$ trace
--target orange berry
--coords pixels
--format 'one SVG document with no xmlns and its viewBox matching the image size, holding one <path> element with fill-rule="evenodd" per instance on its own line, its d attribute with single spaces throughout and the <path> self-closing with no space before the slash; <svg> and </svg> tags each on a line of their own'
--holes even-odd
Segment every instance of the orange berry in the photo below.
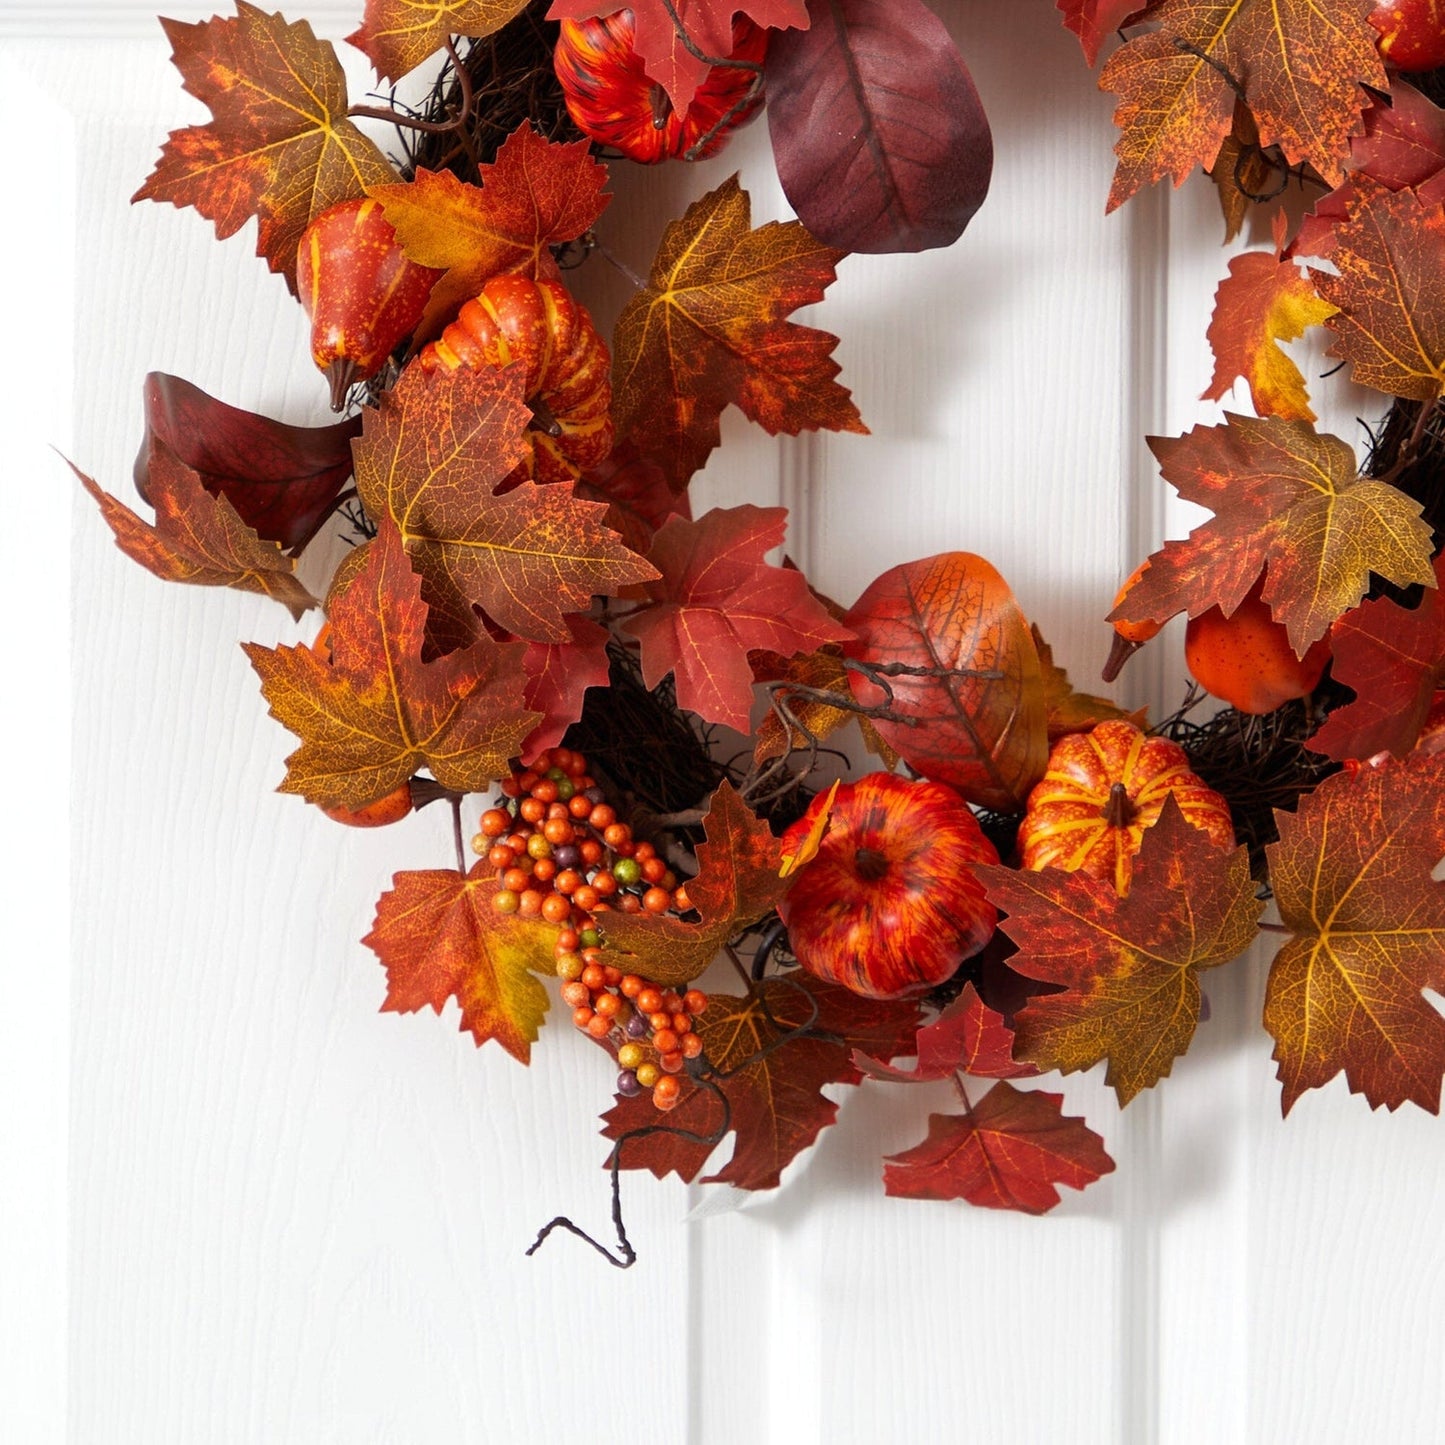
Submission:
<svg viewBox="0 0 1445 1445">
<path fill-rule="evenodd" d="M 616 987 L 620 985 L 622 974 L 620 969 L 613 965 L 607 964 L 603 964 L 605 983 L 610 987 Z"/>
<path fill-rule="evenodd" d="M 600 1013 L 596 1013 L 593 1018 L 588 1024 L 586 1030 L 591 1037 L 598 1039 L 605 1038 L 612 1028 L 612 1020 Z"/>
<path fill-rule="evenodd" d="M 553 880 L 553 886 L 558 893 L 571 894 L 583 884 L 582 875 L 574 869 L 564 869 L 557 874 Z"/>
<path fill-rule="evenodd" d="M 680 1050 L 686 1060 L 697 1057 L 703 1052 L 703 1043 L 699 1035 L 693 1032 L 687 1032 L 680 1037 Z"/>
<path fill-rule="evenodd" d="M 594 866 L 602 860 L 605 851 L 602 844 L 593 839 L 583 839 L 578 846 L 584 863 L 589 866 Z"/>
<path fill-rule="evenodd" d="M 490 846 L 487 852 L 487 859 L 490 866 L 499 870 L 504 870 L 512 866 L 517 858 L 514 851 L 504 844 L 498 843 Z"/>
<path fill-rule="evenodd" d="M 548 843 L 554 846 L 560 846 L 572 841 L 575 831 L 570 820 L 559 818 L 549 818 L 544 825 L 542 835 Z"/>
<path fill-rule="evenodd" d="M 543 901 L 543 894 L 538 890 L 529 888 L 522 891 L 519 897 L 519 914 L 523 916 L 536 916 L 540 914 Z"/>
<path fill-rule="evenodd" d="M 571 817 L 581 820 L 586 818 L 591 811 L 592 805 L 588 799 L 581 793 L 575 793 L 566 806 Z"/>
<path fill-rule="evenodd" d="M 591 808 L 588 817 L 588 821 L 593 828 L 599 832 L 604 832 L 606 828 L 617 821 L 616 809 L 605 803 L 600 803 Z"/>
<path fill-rule="evenodd" d="M 636 844 L 634 855 L 640 863 L 647 859 L 655 856 L 656 850 L 652 842 L 642 841 Z"/>
<path fill-rule="evenodd" d="M 634 894 L 622 894 L 618 900 L 617 907 L 621 912 L 631 914 L 642 911 L 641 900 Z"/>
<path fill-rule="evenodd" d="M 605 986 L 605 973 L 603 967 L 596 963 L 587 963 L 581 976 L 581 981 L 594 992 L 601 989 Z"/>
<path fill-rule="evenodd" d="M 626 974 L 619 979 L 619 988 L 624 997 L 635 1000 L 639 997 L 644 987 L 643 979 L 634 974 Z"/>
<path fill-rule="evenodd" d="M 681 1085 L 679 1079 L 665 1075 L 658 1078 L 653 1087 L 653 1099 L 655 1106 L 664 1111 L 669 1110 L 675 1106 L 680 1096 Z"/>
<path fill-rule="evenodd" d="M 587 1006 L 590 1011 L 591 994 L 584 984 L 576 980 L 569 980 L 563 986 L 560 991 L 563 1002 L 575 1009 Z"/>
<path fill-rule="evenodd" d="M 639 1010 L 647 1014 L 657 1013 L 662 1007 L 661 992 L 654 987 L 646 986 L 636 996 L 636 1002 Z"/>
<path fill-rule="evenodd" d="M 695 1016 L 702 1014 L 706 1010 L 708 1003 L 708 997 L 703 991 L 695 989 L 689 989 L 685 995 L 683 1001 L 684 1008 L 688 1014 Z"/>
<path fill-rule="evenodd" d="M 642 904 L 644 909 L 650 913 L 657 914 L 662 914 L 667 912 L 671 906 L 671 895 L 666 889 L 659 887 L 651 887 L 642 896 Z"/>
<path fill-rule="evenodd" d="M 533 865 L 533 875 L 536 880 L 546 883 L 553 879 L 558 870 L 555 861 L 550 858 L 543 858 L 535 861 Z"/>
<path fill-rule="evenodd" d="M 655 1034 L 661 1032 L 671 1030 L 671 1014 L 662 1011 L 658 1011 L 647 1014 L 649 1026 Z"/>
<path fill-rule="evenodd" d="M 549 805 L 557 801 L 558 795 L 558 784 L 550 778 L 542 778 L 529 791 L 533 799 L 545 805 Z"/>
<path fill-rule="evenodd" d="M 541 915 L 548 923 L 562 923 L 570 917 L 571 911 L 571 903 L 567 898 L 554 892 L 546 895 L 541 904 Z"/>
<path fill-rule="evenodd" d="M 489 838 L 501 837 L 511 829 L 511 814 L 504 809 L 498 808 L 492 808 L 483 813 L 480 820 L 480 831 Z"/>
<path fill-rule="evenodd" d="M 528 822 L 536 824 L 546 817 L 546 806 L 533 796 L 522 800 L 519 809 L 520 816 Z"/>
<path fill-rule="evenodd" d="M 578 949 L 580 942 L 580 936 L 576 930 L 569 928 L 562 931 L 556 940 L 555 949 L 558 954 L 573 953 Z"/>
<path fill-rule="evenodd" d="M 603 897 L 610 897 L 618 891 L 618 884 L 612 873 L 604 869 L 597 872 L 593 875 L 590 881 L 592 888 Z"/>
<path fill-rule="evenodd" d="M 514 798 L 519 796 L 522 791 L 518 779 L 514 777 L 509 777 L 500 783 L 500 790 L 505 797 Z"/>
<path fill-rule="evenodd" d="M 660 1054 L 659 1065 L 665 1074 L 678 1074 L 685 1068 L 685 1059 L 680 1049 Z"/>
<path fill-rule="evenodd" d="M 672 1013 L 672 1029 L 680 1036 L 690 1031 L 692 1019 L 686 1011 L 678 1010 Z"/>
<path fill-rule="evenodd" d="M 583 884 L 574 890 L 573 897 L 576 906 L 584 911 L 590 911 L 596 907 L 599 901 L 599 894 L 595 887 L 589 884 Z"/>
<path fill-rule="evenodd" d="M 531 881 L 531 874 L 529 870 L 518 867 L 510 867 L 503 873 L 502 882 L 504 889 L 508 889 L 519 893 L 528 887 Z"/>
<path fill-rule="evenodd" d="M 574 1025 L 580 1029 L 586 1029 L 595 1016 L 594 1011 L 586 1005 L 574 1008 L 573 1019 Z"/>
<path fill-rule="evenodd" d="M 662 879 L 667 871 L 665 863 L 660 858 L 650 857 L 640 862 L 640 872 L 643 879 L 650 884 L 658 884 Z"/>
<path fill-rule="evenodd" d="M 630 837 L 630 830 L 626 824 L 620 823 L 612 823 L 603 830 L 603 840 L 607 847 L 615 849 L 620 845 L 626 843 Z"/>
<path fill-rule="evenodd" d="M 679 1037 L 671 1027 L 655 1030 L 652 1040 L 653 1045 L 661 1055 L 676 1052 L 679 1047 Z"/>
<path fill-rule="evenodd" d="M 623 1007 L 622 1000 L 615 994 L 608 992 L 603 992 L 596 999 L 593 1006 L 598 1014 L 610 1019 L 615 1018 Z"/>
<path fill-rule="evenodd" d="M 674 989 L 667 989 L 662 992 L 662 1010 L 670 1014 L 674 1014 L 680 1010 L 682 1003 L 681 997 Z"/>
<path fill-rule="evenodd" d="M 673 904 L 676 911 L 680 913 L 685 913 L 691 911 L 693 906 L 684 883 L 673 890 Z"/>
</svg>

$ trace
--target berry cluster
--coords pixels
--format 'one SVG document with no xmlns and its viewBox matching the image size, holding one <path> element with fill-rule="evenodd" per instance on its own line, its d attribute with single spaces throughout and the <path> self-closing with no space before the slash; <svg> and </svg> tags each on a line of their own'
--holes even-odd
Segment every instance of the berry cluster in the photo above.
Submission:
<svg viewBox="0 0 1445 1445">
<path fill-rule="evenodd" d="M 703 1045 L 692 1024 L 707 1006 L 707 995 L 694 988 L 682 996 L 603 962 L 603 946 L 594 916 L 608 912 L 687 913 L 692 907 L 685 888 L 649 842 L 636 842 L 588 772 L 586 757 L 568 748 L 553 748 L 500 784 L 505 802 L 484 812 L 471 847 L 497 869 L 500 886 L 491 902 L 498 912 L 538 917 L 563 926 L 554 946 L 563 1000 L 573 1008 L 574 1025 L 599 1041 L 614 1045 L 621 1068 L 616 1087 L 626 1097 L 651 1088 L 654 1104 L 665 1111 L 677 1103 L 685 1060 L 701 1055 Z"/>
</svg>

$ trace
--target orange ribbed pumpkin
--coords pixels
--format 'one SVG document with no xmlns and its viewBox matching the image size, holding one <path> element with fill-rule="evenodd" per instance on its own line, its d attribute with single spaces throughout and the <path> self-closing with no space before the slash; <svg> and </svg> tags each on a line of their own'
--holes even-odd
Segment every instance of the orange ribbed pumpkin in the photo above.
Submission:
<svg viewBox="0 0 1445 1445">
<path fill-rule="evenodd" d="M 1105 721 L 1088 733 L 1067 734 L 1052 749 L 1044 778 L 1032 789 L 1018 836 L 1021 867 L 1037 870 L 1050 866 L 1111 881 L 1121 896 L 1128 893 L 1135 859 L 1145 830 L 1157 820 L 1166 797 L 1172 793 L 1186 820 L 1226 848 L 1234 845 L 1234 834 L 1227 802 L 1190 770 L 1184 749 L 1165 739 L 1150 737 L 1126 721 Z"/>
<path fill-rule="evenodd" d="M 422 369 L 516 365 L 525 369 L 524 395 L 536 418 L 525 434 L 525 453 L 506 483 L 531 478 L 541 483 L 574 479 L 606 459 L 612 448 L 610 353 L 589 316 L 560 283 L 507 274 L 491 278 L 477 297 L 463 304 L 456 320 L 416 358 Z"/>
<path fill-rule="evenodd" d="M 733 18 L 731 58 L 754 67 L 713 66 L 682 116 L 672 107 L 662 86 L 651 80 L 633 46 L 635 27 L 632 10 L 624 9 L 607 16 L 577 21 L 563 19 L 553 64 L 572 119 L 585 134 L 636 161 L 651 165 L 671 158 L 701 159 L 719 152 L 732 132 L 753 116 L 762 102 L 760 67 L 766 54 L 768 31 L 739 14 Z"/>
</svg>

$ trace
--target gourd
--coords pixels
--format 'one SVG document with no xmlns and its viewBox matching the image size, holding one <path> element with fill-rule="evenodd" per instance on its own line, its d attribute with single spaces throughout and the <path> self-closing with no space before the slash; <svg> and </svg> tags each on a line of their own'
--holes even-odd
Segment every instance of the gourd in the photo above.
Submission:
<svg viewBox="0 0 1445 1445">
<path fill-rule="evenodd" d="M 1167 796 L 1173 795 L 1187 821 L 1226 848 L 1234 844 L 1233 826 L 1227 802 L 1190 770 L 1184 750 L 1166 739 L 1148 736 L 1130 723 L 1110 720 L 1096 725 L 1090 732 L 1067 734 L 1051 750 L 1045 775 L 1031 792 L 1017 838 L 1021 867 L 1037 870 L 1050 866 L 1111 881 L 1121 896 L 1128 894 L 1136 856 L 1147 828 L 1157 821 Z"/>
<path fill-rule="evenodd" d="M 1114 635 L 1111 650 L 1101 671 L 1102 681 L 1113 682 L 1133 653 L 1159 633 L 1163 624 L 1147 619 L 1137 621 L 1122 619 L 1113 622 Z M 1110 611 L 1116 611 L 1125 601 L 1129 593 L 1150 565 L 1147 559 L 1133 571 L 1119 589 Z"/>
<path fill-rule="evenodd" d="M 352 383 L 376 375 L 396 347 L 417 327 L 440 271 L 417 265 L 407 258 L 379 203 L 364 196 L 329 207 L 307 227 L 298 245 L 297 286 L 302 306 L 311 321 L 312 358 L 330 382 L 332 410 L 341 411 Z"/>
<path fill-rule="evenodd" d="M 1319 683 L 1332 652 L 1327 636 L 1314 643 L 1301 658 L 1296 655 L 1284 626 L 1276 621 L 1261 596 L 1263 577 L 1228 618 L 1216 606 L 1188 621 L 1185 638 L 1185 661 L 1191 675 L 1208 693 L 1229 703 L 1239 712 L 1254 715 L 1270 712 L 1289 701 L 1310 694 Z"/>
<path fill-rule="evenodd" d="M 1445 65 L 1445 0 L 1386 0 L 1376 6 L 1369 18 L 1370 24 L 1379 32 L 1378 49 L 1385 60 L 1397 70 L 1408 73 L 1428 71 Z"/>
<path fill-rule="evenodd" d="M 575 478 L 606 459 L 612 448 L 610 353 L 588 314 L 560 283 L 506 274 L 491 278 L 477 297 L 463 304 L 456 320 L 416 358 L 423 370 L 518 366 L 524 370 L 524 394 L 535 418 L 524 435 L 524 455 L 503 486 L 528 478 L 544 483 Z"/>
<path fill-rule="evenodd" d="M 796 959 L 808 972 L 867 997 L 888 999 L 919 992 L 951 978 L 963 960 L 980 951 L 994 932 L 998 914 L 969 868 L 971 863 L 996 863 L 999 857 L 961 796 L 942 784 L 878 772 L 836 789 L 828 826 L 815 856 L 798 870 L 779 909 Z M 783 837 L 783 853 L 798 853 L 827 799 L 822 793 Z"/>
<path fill-rule="evenodd" d="M 713 66 L 684 113 L 679 116 L 662 86 L 650 79 L 633 47 L 634 16 L 625 8 L 609 16 L 578 21 L 563 20 L 553 62 L 571 117 L 585 135 L 647 165 L 672 158 L 699 159 L 718 153 L 733 131 L 753 116 L 762 102 L 760 69 L 767 49 L 767 30 L 738 14 L 733 21 L 730 58 L 745 62 L 747 67 Z"/>
</svg>

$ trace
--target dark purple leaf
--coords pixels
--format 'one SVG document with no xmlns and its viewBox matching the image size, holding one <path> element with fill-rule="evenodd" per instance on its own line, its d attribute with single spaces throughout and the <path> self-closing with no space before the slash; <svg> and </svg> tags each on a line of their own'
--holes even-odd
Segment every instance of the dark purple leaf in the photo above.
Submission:
<svg viewBox="0 0 1445 1445">
<path fill-rule="evenodd" d="M 309 428 L 290 425 L 222 403 L 180 377 L 154 372 L 147 376 L 144 389 L 146 434 L 135 463 L 134 480 L 141 495 L 146 501 L 152 452 L 157 440 L 169 447 L 184 464 L 198 472 L 207 491 L 224 495 L 243 519 L 262 537 L 289 549 L 308 540 L 323 521 L 352 474 L 351 438 L 361 434 L 361 416 L 323 427 Z"/>
<path fill-rule="evenodd" d="M 944 247 L 958 238 L 986 196 L 992 168 L 992 142 L 988 123 L 972 80 L 945 27 L 920 0 L 810 0 L 811 27 L 773 34 L 766 63 L 767 112 L 776 164 L 785 194 L 808 230 L 825 244 L 854 252 L 884 253 Z"/>
</svg>

